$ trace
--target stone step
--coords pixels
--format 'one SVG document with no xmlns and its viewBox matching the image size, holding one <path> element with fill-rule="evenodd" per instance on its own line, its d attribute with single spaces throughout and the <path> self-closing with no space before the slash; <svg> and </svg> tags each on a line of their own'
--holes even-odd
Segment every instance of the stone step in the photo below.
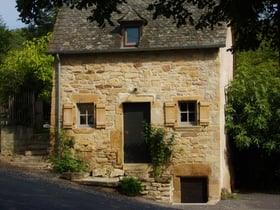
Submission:
<svg viewBox="0 0 280 210">
<path fill-rule="evenodd" d="M 97 177 L 86 177 L 88 178 L 76 179 L 71 180 L 79 184 L 90 186 L 97 186 L 106 187 L 110 187 L 114 188 L 119 186 L 120 178 L 116 177 L 115 178 Z"/>
<path fill-rule="evenodd" d="M 26 156 L 21 155 L 17 156 L 7 157 L 7 158 L 12 165 L 19 166 L 32 169 L 49 169 L 51 168 L 51 164 L 48 160 L 48 157 L 44 156 Z"/>
<path fill-rule="evenodd" d="M 40 156 L 44 156 L 48 155 L 48 151 L 50 146 L 49 139 L 49 135 L 47 134 L 34 134 L 30 140 L 28 141 L 27 146 L 25 153 L 27 155 Z"/>
</svg>

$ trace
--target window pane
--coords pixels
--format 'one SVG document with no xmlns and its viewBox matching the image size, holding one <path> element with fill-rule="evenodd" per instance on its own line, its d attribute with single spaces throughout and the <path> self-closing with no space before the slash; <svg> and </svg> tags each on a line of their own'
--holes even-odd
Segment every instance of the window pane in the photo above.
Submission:
<svg viewBox="0 0 280 210">
<path fill-rule="evenodd" d="M 93 115 L 89 115 L 91 116 L 88 116 L 88 124 L 91 124 L 92 125 L 94 121 L 93 120 Z"/>
<path fill-rule="evenodd" d="M 181 122 L 187 122 L 188 121 L 187 117 L 187 113 L 181 113 Z"/>
<path fill-rule="evenodd" d="M 86 116 L 80 116 L 80 125 L 86 125 Z"/>
<path fill-rule="evenodd" d="M 131 43 L 138 43 L 139 41 L 139 28 L 137 27 L 129 27 L 127 28 L 126 29 L 126 41 L 128 44 Z"/>
<path fill-rule="evenodd" d="M 195 110 L 195 105 L 196 107 L 195 103 L 191 102 L 193 103 L 189 103 L 189 110 L 190 112 L 194 112 Z"/>
<path fill-rule="evenodd" d="M 195 114 L 196 113 L 189 113 L 189 122 L 195 122 L 196 121 Z"/>
<path fill-rule="evenodd" d="M 187 111 L 187 104 L 188 103 L 182 102 L 178 105 L 180 106 L 180 110 L 183 111 Z"/>
<path fill-rule="evenodd" d="M 86 106 L 85 105 L 79 104 L 78 106 L 80 114 L 85 114 L 86 112 Z"/>
</svg>

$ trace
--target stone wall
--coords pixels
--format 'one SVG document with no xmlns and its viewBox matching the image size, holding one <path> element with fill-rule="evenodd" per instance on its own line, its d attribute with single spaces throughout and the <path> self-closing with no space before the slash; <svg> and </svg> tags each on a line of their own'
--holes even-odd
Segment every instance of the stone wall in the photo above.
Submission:
<svg viewBox="0 0 280 210">
<path fill-rule="evenodd" d="M 125 165 L 123 158 L 123 117 L 122 102 L 149 102 L 151 106 L 151 123 L 160 126 L 165 126 L 171 132 L 176 132 L 176 153 L 172 160 L 172 164 L 165 173 L 175 176 L 174 183 L 168 183 L 168 186 L 158 184 L 160 188 L 165 188 L 174 184 L 174 197 L 171 193 L 162 200 L 169 198 L 169 202 L 180 202 L 180 188 L 176 181 L 176 177 L 206 176 L 208 178 L 209 200 L 218 200 L 220 195 L 221 163 L 220 155 L 221 149 L 221 142 L 220 129 L 223 125 L 220 120 L 221 99 L 220 92 L 220 61 L 218 49 L 206 49 L 202 50 L 190 50 L 149 52 L 88 54 L 80 55 L 61 55 L 61 62 L 61 117 L 62 126 L 67 118 L 67 125 L 66 129 L 69 135 L 75 136 L 78 148 L 80 148 L 93 169 L 104 168 L 112 168 L 123 169 Z M 208 111 L 205 123 L 192 126 L 180 126 L 176 120 L 167 124 L 166 119 L 169 112 L 165 110 L 166 104 L 173 104 L 176 113 L 176 104 L 178 100 L 194 100 L 205 104 Z M 104 108 L 104 113 L 101 112 L 104 126 L 93 128 L 80 128 L 77 124 L 77 110 L 75 105 L 80 102 L 90 102 Z M 55 128 L 55 101 L 53 97 L 52 106 L 52 127 Z M 147 184 L 148 188 L 152 186 Z"/>
<path fill-rule="evenodd" d="M 25 150 L 26 150 L 28 145 L 28 141 L 31 137 L 33 133 L 33 129 L 23 126 L 4 126 L 0 128 L 0 132 L 1 154 L 5 155 L 18 154 L 24 154 Z"/>
<path fill-rule="evenodd" d="M 143 190 L 141 193 L 143 196 L 144 197 L 160 202 L 170 203 L 172 199 L 173 192 L 173 186 L 172 182 L 157 182 L 153 179 L 149 179 L 151 180 L 144 181 L 142 182 Z"/>
</svg>

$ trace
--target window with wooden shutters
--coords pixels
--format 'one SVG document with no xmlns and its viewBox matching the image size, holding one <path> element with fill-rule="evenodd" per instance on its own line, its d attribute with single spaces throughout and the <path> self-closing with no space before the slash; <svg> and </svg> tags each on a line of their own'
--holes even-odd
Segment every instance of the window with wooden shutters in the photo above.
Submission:
<svg viewBox="0 0 280 210">
<path fill-rule="evenodd" d="M 69 104 L 71 103 L 67 104 L 64 104 L 63 107 L 63 128 L 67 129 L 71 129 L 73 125 L 73 104 Z"/>
<path fill-rule="evenodd" d="M 106 122 L 105 107 L 105 105 L 103 104 L 96 104 L 96 128 L 103 128 L 107 127 L 105 126 Z"/>
<path fill-rule="evenodd" d="M 175 103 L 173 102 L 166 102 L 165 105 L 165 125 L 168 126 L 175 126 L 176 120 L 176 116 Z"/>
</svg>

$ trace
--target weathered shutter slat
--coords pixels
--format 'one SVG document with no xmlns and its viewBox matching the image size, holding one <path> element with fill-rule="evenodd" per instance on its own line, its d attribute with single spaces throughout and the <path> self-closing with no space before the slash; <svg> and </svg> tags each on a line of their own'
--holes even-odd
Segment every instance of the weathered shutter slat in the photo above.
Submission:
<svg viewBox="0 0 280 210">
<path fill-rule="evenodd" d="M 210 107 L 208 102 L 202 101 L 201 101 L 199 105 L 200 109 L 199 112 L 200 110 L 200 121 L 199 121 L 201 126 L 208 126 L 210 122 Z"/>
<path fill-rule="evenodd" d="M 165 105 L 165 125 L 168 126 L 175 126 L 176 119 L 176 115 L 175 104 L 174 102 L 166 102 Z"/>
<path fill-rule="evenodd" d="M 96 128 L 97 128 L 101 129 L 106 127 L 106 117 L 105 108 L 105 104 L 96 104 Z"/>
<path fill-rule="evenodd" d="M 67 129 L 71 129 L 73 126 L 73 104 L 69 103 L 63 105 L 63 128 Z"/>
</svg>

